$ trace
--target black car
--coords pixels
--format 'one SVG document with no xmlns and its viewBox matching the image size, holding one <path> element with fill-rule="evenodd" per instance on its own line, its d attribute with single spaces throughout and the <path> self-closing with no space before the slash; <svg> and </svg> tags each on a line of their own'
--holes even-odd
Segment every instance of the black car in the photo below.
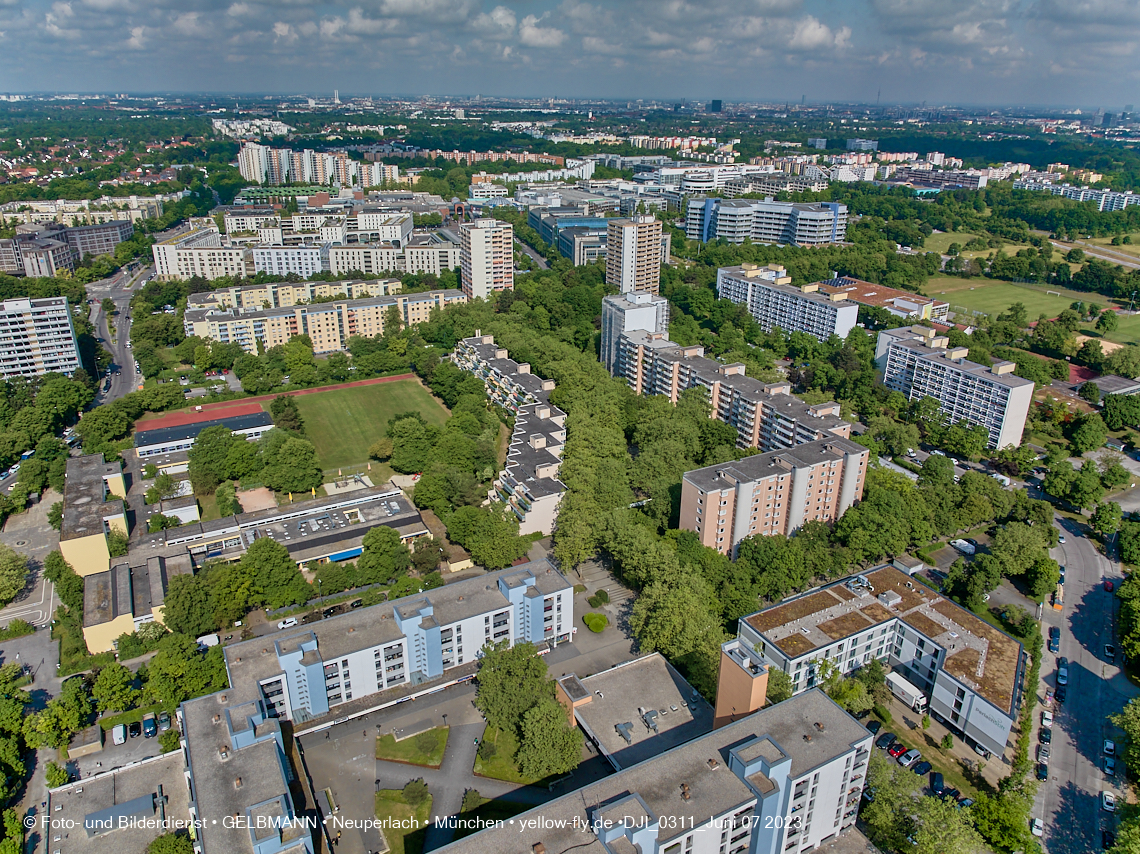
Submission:
<svg viewBox="0 0 1140 854">
<path fill-rule="evenodd" d="M 1038 763 L 1036 767 L 1036 776 L 1038 780 L 1043 782 L 1048 780 L 1048 766 L 1044 763 Z"/>
<path fill-rule="evenodd" d="M 1066 698 L 1067 692 L 1066 686 L 1058 686 L 1055 693 L 1055 698 L 1058 704 L 1064 703 Z"/>
<path fill-rule="evenodd" d="M 960 791 L 954 788 L 949 788 L 944 791 L 941 796 L 945 800 L 950 800 L 957 801 L 960 796 Z"/>
<path fill-rule="evenodd" d="M 135 738 L 141 736 L 142 730 L 141 722 L 134 722 L 129 725 L 129 732 L 130 738 Z"/>
<path fill-rule="evenodd" d="M 882 727 L 882 723 L 878 721 L 871 721 L 865 726 L 872 735 L 877 735 Z"/>
<path fill-rule="evenodd" d="M 913 766 L 912 769 L 917 776 L 924 776 L 932 771 L 932 766 L 930 762 L 926 761 L 922 761 Z"/>
<path fill-rule="evenodd" d="M 1106 830 L 1102 830 L 1102 847 L 1107 850 L 1115 846 L 1115 836 L 1113 832 Z"/>
<path fill-rule="evenodd" d="M 1047 744 L 1051 743 L 1051 738 L 1052 730 L 1048 728 L 1041 728 L 1039 731 L 1039 739 L 1041 743 Z"/>
<path fill-rule="evenodd" d="M 893 733 L 887 732 L 880 735 L 875 742 L 876 746 L 882 749 L 887 749 L 895 742 L 896 737 Z"/>
<path fill-rule="evenodd" d="M 1106 661 L 1110 664 L 1114 663 L 1116 651 L 1114 646 L 1110 644 L 1105 644 L 1104 650 Z"/>
<path fill-rule="evenodd" d="M 936 795 L 941 796 L 945 790 L 944 778 L 942 772 L 934 772 L 931 776 L 930 790 Z"/>
</svg>

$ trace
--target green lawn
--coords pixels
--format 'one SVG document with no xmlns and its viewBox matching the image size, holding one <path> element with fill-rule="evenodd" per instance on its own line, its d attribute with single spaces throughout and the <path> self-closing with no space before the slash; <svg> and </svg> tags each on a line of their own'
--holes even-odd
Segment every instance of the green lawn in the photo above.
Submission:
<svg viewBox="0 0 1140 854">
<path fill-rule="evenodd" d="M 430 819 L 433 799 L 429 796 L 426 802 L 415 808 L 406 802 L 401 790 L 382 789 L 376 793 L 375 800 L 376 817 L 381 820 L 392 819 L 384 825 L 382 831 L 389 850 L 389 854 L 422 854 L 427 828 Z M 413 826 L 409 829 L 401 829 L 399 825 L 406 822 Z"/>
<path fill-rule="evenodd" d="M 477 820 L 483 823 L 498 821 L 507 822 L 512 818 L 532 808 L 532 805 L 498 799 L 490 799 L 480 796 L 478 807 L 464 811 L 459 814 L 459 820 Z M 468 827 L 458 827 L 455 832 L 454 839 L 460 839 L 477 832 L 482 828 L 478 824 Z"/>
<path fill-rule="evenodd" d="M 1113 251 L 1133 256 L 1140 256 L 1140 234 L 1131 234 L 1132 244 L 1113 246 L 1111 237 L 1095 238 L 1088 240 L 1082 240 L 1082 242 L 1097 245 Z"/>
<path fill-rule="evenodd" d="M 377 739 L 376 758 L 435 768 L 440 766 L 446 747 L 449 731 L 449 727 L 438 727 L 397 742 L 391 733 Z"/>
<path fill-rule="evenodd" d="M 385 433 L 388 419 L 394 414 L 412 410 L 419 411 L 430 424 L 443 425 L 450 413 L 422 386 L 412 379 L 394 382 L 332 390 L 315 394 L 297 395 L 295 400 L 305 423 L 306 434 L 316 447 L 322 467 L 327 471 L 367 461 L 368 448 Z"/>
<path fill-rule="evenodd" d="M 921 251 L 946 254 L 951 243 L 956 243 L 962 248 L 972 239 L 979 236 L 969 232 L 946 232 L 933 234 L 926 238 Z M 997 253 L 998 248 L 988 248 L 983 250 L 965 250 L 961 253 L 963 257 L 970 258 L 986 257 L 992 253 Z M 1007 255 L 1015 255 L 1020 249 L 1027 248 L 1028 244 L 1004 242 L 1001 250 Z"/>
<path fill-rule="evenodd" d="M 512 759 L 518 747 L 517 741 L 512 733 L 500 731 L 488 725 L 483 736 L 483 741 L 493 744 L 496 749 L 495 755 L 487 761 L 477 755 L 473 768 L 475 775 L 526 785 L 534 785 L 541 781 L 524 777 Z"/>
<path fill-rule="evenodd" d="M 916 749 L 920 751 L 922 759 L 930 762 L 934 770 L 942 773 L 947 788 L 956 788 L 961 792 L 963 797 L 976 797 L 978 792 L 977 787 L 967 778 L 957 757 L 941 749 L 940 745 L 922 729 L 910 730 L 901 720 L 890 723 L 884 722 L 883 731 L 889 731 L 895 734 L 898 741 L 906 745 L 908 749 Z M 889 762 L 895 762 L 884 751 L 880 751 L 880 755 Z M 929 781 L 929 774 L 923 778 L 924 784 Z"/>
</svg>

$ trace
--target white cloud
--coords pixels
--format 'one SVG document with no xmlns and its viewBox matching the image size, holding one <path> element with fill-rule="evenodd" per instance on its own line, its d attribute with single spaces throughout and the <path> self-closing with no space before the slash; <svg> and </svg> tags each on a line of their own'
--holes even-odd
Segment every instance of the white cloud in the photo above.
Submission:
<svg viewBox="0 0 1140 854">
<path fill-rule="evenodd" d="M 825 49 L 829 48 L 836 49 L 844 47 L 849 42 L 851 35 L 851 28 L 844 26 L 835 31 L 815 18 L 809 15 L 797 22 L 789 44 L 792 49 L 805 51 Z"/>
<path fill-rule="evenodd" d="M 291 25 L 285 22 L 277 21 L 273 27 L 273 32 L 275 37 L 275 41 L 283 42 L 289 44 L 297 41 L 299 37 Z"/>
<path fill-rule="evenodd" d="M 510 8 L 501 5 L 496 7 L 489 13 L 483 13 L 476 17 L 472 23 L 472 27 L 477 31 L 491 38 L 504 37 L 513 35 L 517 21 L 515 14 Z"/>
<path fill-rule="evenodd" d="M 540 19 L 534 15 L 529 15 L 524 18 L 519 26 L 519 37 L 522 44 L 533 47 L 549 48 L 558 47 L 565 40 L 566 34 L 561 30 L 556 28 L 539 26 Z"/>
<path fill-rule="evenodd" d="M 131 36 L 126 43 L 127 47 L 138 50 L 146 48 L 146 27 L 138 26 L 130 30 Z"/>
</svg>

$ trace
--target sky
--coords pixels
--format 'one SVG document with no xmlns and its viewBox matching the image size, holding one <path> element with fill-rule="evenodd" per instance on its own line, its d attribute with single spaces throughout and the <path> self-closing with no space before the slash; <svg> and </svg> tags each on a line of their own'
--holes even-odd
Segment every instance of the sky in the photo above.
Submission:
<svg viewBox="0 0 1140 854">
<path fill-rule="evenodd" d="M 291 94 L 456 95 L 681 99 L 851 101 L 893 103 L 1024 105 L 1116 108 L 1140 101 L 1140 2 L 1136 0 L 598 0 L 61 0 L 0 0 L 0 92 L 258 92 Z"/>
</svg>

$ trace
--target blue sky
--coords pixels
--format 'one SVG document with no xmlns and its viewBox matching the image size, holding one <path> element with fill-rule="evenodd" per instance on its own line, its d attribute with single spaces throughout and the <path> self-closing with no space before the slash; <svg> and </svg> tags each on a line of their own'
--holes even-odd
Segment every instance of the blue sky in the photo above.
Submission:
<svg viewBox="0 0 1140 854">
<path fill-rule="evenodd" d="M 873 102 L 881 87 L 883 103 L 1047 104 L 1114 108 L 1140 101 L 1140 3 L 1135 0 L 598 0 L 345 0 L 341 2 L 279 0 L 0 0 L 0 91 L 202 91 L 387 94 L 467 94 L 570 97 L 857 100 Z"/>
</svg>

